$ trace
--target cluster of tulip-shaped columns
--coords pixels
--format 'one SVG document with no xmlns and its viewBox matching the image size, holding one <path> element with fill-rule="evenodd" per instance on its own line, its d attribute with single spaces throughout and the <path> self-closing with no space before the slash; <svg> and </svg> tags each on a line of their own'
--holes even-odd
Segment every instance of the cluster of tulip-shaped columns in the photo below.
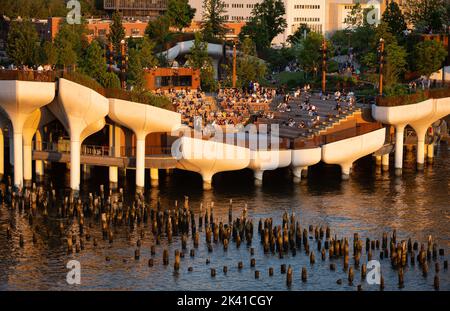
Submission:
<svg viewBox="0 0 450 311">
<path fill-rule="evenodd" d="M 172 155 L 177 158 L 177 168 L 191 171 L 199 173 L 203 179 L 203 186 L 204 190 L 208 190 L 212 188 L 212 179 L 214 175 L 219 172 L 237 170 L 247 168 L 250 162 L 250 149 L 243 147 L 212 140 L 204 140 L 200 138 L 195 138 L 184 136 L 179 138 L 172 146 Z"/>
<path fill-rule="evenodd" d="M 136 184 L 137 190 L 143 190 L 145 183 L 145 139 L 148 134 L 156 132 L 170 132 L 181 125 L 181 115 L 175 112 L 140 103 L 111 98 L 109 101 L 109 117 L 115 122 L 132 130 L 136 137 Z"/>
<path fill-rule="evenodd" d="M 353 162 L 360 158 L 373 153 L 378 150 L 384 145 L 386 128 L 382 128 L 377 130 L 364 134 L 341 140 L 331 143 L 322 145 L 322 161 L 328 164 L 337 164 L 341 166 L 342 173 L 342 177 L 344 180 L 349 178 Z"/>
<path fill-rule="evenodd" d="M 107 98 L 89 88 L 83 86 L 65 79 L 59 79 L 58 98 L 48 106 L 51 111 L 63 125 L 70 136 L 70 186 L 72 190 L 78 191 L 80 184 L 80 162 L 81 144 L 85 138 L 101 129 L 105 124 L 104 117 L 108 114 L 109 106 Z"/>
<path fill-rule="evenodd" d="M 372 107 L 372 116 L 378 121 L 387 124 L 395 126 L 396 133 L 395 146 L 395 164 L 396 174 L 401 174 L 403 163 L 404 129 L 409 124 L 416 132 L 418 140 L 417 147 L 417 159 L 418 169 L 422 169 L 424 164 L 425 142 L 425 138 L 427 130 L 434 122 L 444 117 L 450 113 L 450 97 L 438 99 L 430 99 L 414 104 L 389 107 L 374 105 Z"/>
<path fill-rule="evenodd" d="M 14 185 L 18 187 L 23 186 L 23 162 L 24 164 L 23 151 L 24 127 L 27 121 L 35 111 L 51 102 L 55 96 L 55 83 L 51 82 L 37 82 L 8 80 L 0 81 L 0 106 L 12 123 L 14 151 Z M 26 154 L 30 156 L 31 146 L 26 146 Z M 31 157 L 28 164 L 26 160 L 26 165 L 31 164 Z"/>
</svg>

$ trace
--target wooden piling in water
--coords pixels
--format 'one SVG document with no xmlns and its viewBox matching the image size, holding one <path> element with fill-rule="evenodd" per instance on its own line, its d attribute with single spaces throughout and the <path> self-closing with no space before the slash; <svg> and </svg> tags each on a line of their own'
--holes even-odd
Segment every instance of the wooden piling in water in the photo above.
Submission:
<svg viewBox="0 0 450 311">
<path fill-rule="evenodd" d="M 440 284 L 439 280 L 439 276 L 436 274 L 434 278 L 434 288 L 435 290 L 439 290 L 440 285 L 439 282 Z"/>
<path fill-rule="evenodd" d="M 354 274 L 353 267 L 350 267 L 349 270 L 348 275 L 348 279 L 349 285 L 352 285 L 353 284 Z"/>
<path fill-rule="evenodd" d="M 293 272 L 291 267 L 290 264 L 287 271 L 286 282 L 288 287 L 290 287 L 292 283 L 292 276 Z"/>
<path fill-rule="evenodd" d="M 274 271 L 273 268 L 274 267 L 269 267 L 268 271 L 269 275 L 269 276 L 273 276 Z"/>
<path fill-rule="evenodd" d="M 164 249 L 163 252 L 163 265 L 168 265 L 169 263 L 169 253 L 167 249 Z"/>
<path fill-rule="evenodd" d="M 306 282 L 307 280 L 307 271 L 305 267 L 302 267 L 301 277 L 302 281 L 302 282 Z"/>
<path fill-rule="evenodd" d="M 181 258 L 180 259 L 180 254 L 179 250 L 175 250 L 174 268 L 175 271 L 179 271 Z"/>
</svg>

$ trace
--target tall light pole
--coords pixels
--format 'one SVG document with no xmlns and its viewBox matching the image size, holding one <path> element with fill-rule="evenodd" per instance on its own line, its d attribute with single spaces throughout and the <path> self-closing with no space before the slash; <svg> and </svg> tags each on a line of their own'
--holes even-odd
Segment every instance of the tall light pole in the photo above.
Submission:
<svg viewBox="0 0 450 311">
<path fill-rule="evenodd" d="M 383 94 L 383 71 L 384 53 L 384 39 L 382 38 L 380 38 L 380 46 L 379 50 L 380 54 L 379 75 L 379 95 L 382 96 Z"/>
<path fill-rule="evenodd" d="M 322 92 L 324 93 L 326 89 L 326 72 L 327 60 L 326 62 L 327 54 L 327 44 L 325 38 L 323 39 L 322 48 L 322 87 Z"/>
</svg>

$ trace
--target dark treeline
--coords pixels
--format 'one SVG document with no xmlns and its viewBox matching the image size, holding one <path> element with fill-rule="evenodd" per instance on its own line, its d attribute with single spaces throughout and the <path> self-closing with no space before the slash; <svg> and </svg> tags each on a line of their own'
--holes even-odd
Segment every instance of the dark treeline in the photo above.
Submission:
<svg viewBox="0 0 450 311">
<path fill-rule="evenodd" d="M 19 16 L 23 18 L 47 18 L 51 16 L 56 17 L 65 16 L 69 10 L 66 7 L 67 0 L 2 0 L 0 8 L 0 16 L 3 15 L 14 18 Z M 103 0 L 79 0 L 81 4 L 81 12 L 83 16 L 97 16 L 107 14 L 103 10 Z"/>
</svg>

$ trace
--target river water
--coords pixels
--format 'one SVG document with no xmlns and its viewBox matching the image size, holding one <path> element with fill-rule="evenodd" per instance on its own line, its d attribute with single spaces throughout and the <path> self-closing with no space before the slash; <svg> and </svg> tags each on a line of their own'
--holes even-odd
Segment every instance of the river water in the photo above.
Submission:
<svg viewBox="0 0 450 311">
<path fill-rule="evenodd" d="M 379 290 L 379 285 L 370 285 L 360 277 L 360 268 L 356 268 L 353 284 L 349 286 L 342 258 L 322 260 L 311 231 L 310 243 L 317 260 L 312 266 L 303 249 L 294 256 L 290 253 L 280 259 L 277 254 L 264 254 L 257 230 L 259 218 L 273 217 L 275 226 L 281 224 L 282 214 L 294 212 L 303 229 L 311 225 L 331 228 L 331 236 L 348 237 L 350 241 L 350 263 L 352 267 L 352 236 L 356 231 L 364 242 L 366 238 L 381 240 L 383 232 L 388 232 L 389 237 L 395 228 L 398 241 L 410 238 L 426 245 L 429 234 L 446 254 L 428 262 L 429 270 L 427 277 L 422 276 L 422 270 L 416 261 L 415 265 L 408 264 L 404 269 L 405 290 L 434 290 L 435 262 L 439 262 L 440 290 L 450 290 L 450 275 L 442 266 L 450 250 L 450 177 L 450 147 L 443 143 L 437 150 L 434 164 L 425 168 L 424 172 L 416 173 L 414 166 L 414 155 L 407 153 L 403 177 L 395 177 L 391 166 L 391 173 L 383 173 L 376 168 L 372 159 L 367 157 L 357 162 L 349 181 L 341 181 L 338 167 L 320 165 L 310 168 L 309 176 L 299 184 L 292 183 L 287 170 L 266 173 L 263 186 L 254 186 L 251 171 L 223 173 L 215 178 L 213 191 L 201 191 L 201 178 L 195 174 L 175 171 L 171 174 L 161 174 L 158 188 L 146 188 L 146 201 L 154 206 L 157 198 L 161 198 L 162 208 L 173 207 L 175 200 L 183 204 L 185 194 L 189 197 L 190 207 L 195 212 L 197 221 L 200 203 L 214 202 L 214 216 L 227 223 L 229 203 L 233 199 L 233 218 L 239 217 L 246 203 L 248 207 L 248 216 L 254 220 L 254 238 L 251 247 L 243 243 L 238 249 L 233 242 L 225 252 L 221 244 L 212 243 L 214 251 L 209 253 L 205 243 L 204 228 L 200 235 L 200 245 L 195 251 L 195 257 L 189 257 L 189 250 L 194 246 L 190 237 L 179 272 L 173 272 L 174 249 L 181 249 L 180 237 L 175 237 L 170 245 L 163 237 L 153 257 L 149 246 L 155 244 L 149 225 L 142 224 L 132 232 L 126 227 L 114 228 L 114 243 L 102 240 L 101 226 L 93 220 L 87 220 L 87 224 L 91 223 L 90 234 L 98 239 L 98 245 L 94 247 L 91 239 L 79 253 L 67 254 L 65 240 L 55 234 L 48 238 L 38 235 L 37 244 L 32 244 L 32 234 L 26 213 L 0 206 L 0 290 L 259 290 L 355 290 L 360 283 L 363 290 Z M 392 268 L 389 259 L 379 259 L 380 250 L 373 250 L 373 258 L 380 260 L 386 290 L 399 290 L 397 271 Z M 83 193 L 97 192 L 101 183 L 107 184 L 107 168 L 95 168 L 94 178 L 82 184 Z M 81 265 L 81 285 L 70 285 L 66 283 L 67 261 L 77 259 Z M 58 186 L 69 183 L 63 167 L 52 169 L 47 179 Z M 134 173 L 130 172 L 119 182 L 126 195 L 133 196 Z M 60 221 L 53 217 L 44 221 L 38 217 L 34 225 L 55 230 Z M 280 273 L 280 264 L 292 265 L 293 280 L 291 288 L 286 286 L 286 275 Z M 141 260 L 135 260 L 134 253 L 140 229 L 146 231 L 140 247 Z M 167 267 L 162 264 L 163 248 L 169 248 L 170 262 Z M 8 240 L 5 231 L 9 223 L 14 223 L 13 238 Z M 302 266 L 307 268 L 308 282 L 301 281 Z M 25 246 L 19 247 L 19 233 L 24 235 Z M 363 249 L 361 263 L 367 262 L 367 255 Z M 256 258 L 256 267 L 250 267 L 250 258 Z M 211 277 L 210 268 L 217 269 L 217 276 Z M 154 266 L 148 267 L 148 258 L 154 258 Z M 336 263 L 336 271 L 330 271 L 330 263 Z M 274 267 L 274 275 L 269 277 L 268 268 Z M 260 270 L 259 280 L 254 277 L 254 270 Z M 221 271 L 225 265 L 229 268 L 226 275 Z M 242 270 L 237 267 L 239 261 L 244 262 Z M 342 285 L 337 284 L 337 279 L 342 279 Z M 249 252 L 254 247 L 254 256 Z"/>
</svg>

